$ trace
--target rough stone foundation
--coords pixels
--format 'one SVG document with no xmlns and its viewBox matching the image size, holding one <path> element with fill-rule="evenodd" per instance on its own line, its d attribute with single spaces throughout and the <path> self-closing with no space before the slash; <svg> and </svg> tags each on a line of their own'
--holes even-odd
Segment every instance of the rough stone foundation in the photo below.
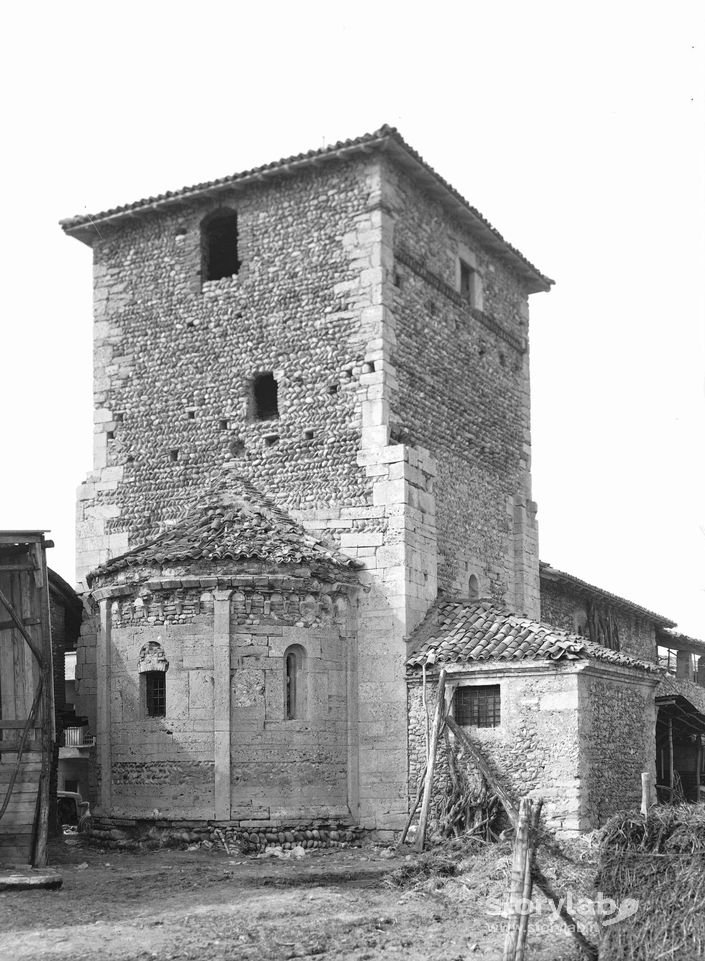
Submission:
<svg viewBox="0 0 705 961">
<path fill-rule="evenodd" d="M 257 825 L 242 821 L 158 820 L 115 818 L 94 818 L 84 834 L 89 840 L 107 848 L 130 850 L 168 848 L 186 849 L 193 845 L 200 845 L 207 848 L 225 848 L 225 844 L 237 846 L 242 853 L 258 854 L 270 847 L 280 847 L 286 851 L 298 846 L 308 849 L 338 847 L 359 843 L 365 834 L 364 830 L 345 821 L 314 821 L 296 824 L 272 822 Z"/>
</svg>

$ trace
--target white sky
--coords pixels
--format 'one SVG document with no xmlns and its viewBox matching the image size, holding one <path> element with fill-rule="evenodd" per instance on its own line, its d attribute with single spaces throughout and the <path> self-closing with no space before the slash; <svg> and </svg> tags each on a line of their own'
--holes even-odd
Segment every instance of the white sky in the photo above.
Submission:
<svg viewBox="0 0 705 961">
<path fill-rule="evenodd" d="M 49 563 L 73 582 L 74 494 L 91 463 L 91 253 L 61 233 L 57 220 L 214 178 L 390 124 L 537 266 L 558 281 L 552 292 L 532 297 L 534 492 L 539 504 L 541 557 L 559 567 L 673 618 L 685 632 L 705 638 L 705 293 L 705 45 L 700 2 L 597 2 L 388 3 L 201 3 L 15 3 L 4 10 L 2 50 L 4 206 L 0 432 L 0 528 L 49 528 L 56 543 Z"/>
</svg>

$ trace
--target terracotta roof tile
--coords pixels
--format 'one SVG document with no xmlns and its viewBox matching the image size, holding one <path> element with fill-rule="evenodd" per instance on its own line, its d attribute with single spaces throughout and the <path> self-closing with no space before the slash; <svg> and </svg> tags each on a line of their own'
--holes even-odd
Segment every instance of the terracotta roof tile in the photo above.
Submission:
<svg viewBox="0 0 705 961">
<path fill-rule="evenodd" d="M 154 538 L 124 554 L 112 558 L 89 575 L 89 584 L 95 577 L 113 573 L 128 567 L 181 564 L 200 560 L 209 561 L 254 559 L 280 565 L 301 565 L 318 570 L 325 568 L 355 570 L 357 563 L 309 533 L 249 482 L 240 476 L 227 474 L 222 476 L 179 522 Z"/>
<path fill-rule="evenodd" d="M 250 182 L 259 182 L 268 177 L 287 175 L 301 168 L 311 167 L 329 160 L 342 159 L 379 149 L 388 151 L 429 183 L 437 185 L 457 212 L 468 219 L 483 241 L 496 249 L 501 254 L 530 281 L 532 291 L 549 290 L 553 281 L 540 272 L 523 254 L 505 240 L 501 233 L 406 142 L 395 127 L 384 125 L 378 130 L 319 149 L 309 151 L 214 180 L 149 197 L 95 214 L 80 215 L 60 221 L 63 230 L 87 242 L 87 237 L 99 224 L 152 211 L 162 205 L 182 202 L 200 194 L 215 194 L 221 189 L 232 189 Z"/>
<path fill-rule="evenodd" d="M 406 663 L 411 667 L 419 667 L 425 662 L 465 663 L 487 661 L 594 659 L 628 667 L 635 667 L 654 673 L 660 672 L 658 665 L 601 646 L 583 637 L 513 614 L 486 601 L 471 602 L 440 599 L 431 609 L 424 620 L 410 637 L 412 652 Z"/>
<path fill-rule="evenodd" d="M 662 697 L 681 696 L 685 698 L 696 708 L 699 713 L 705 715 L 705 688 L 704 688 L 690 680 L 682 678 L 678 678 L 671 675 L 665 675 L 656 688 L 655 695 L 657 698 Z"/>
</svg>

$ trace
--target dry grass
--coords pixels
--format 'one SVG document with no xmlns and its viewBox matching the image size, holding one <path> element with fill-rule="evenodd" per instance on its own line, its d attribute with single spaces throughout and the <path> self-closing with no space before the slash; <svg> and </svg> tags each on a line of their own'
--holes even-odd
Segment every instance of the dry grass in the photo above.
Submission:
<svg viewBox="0 0 705 961">
<path fill-rule="evenodd" d="M 612 818 L 602 830 L 598 886 L 605 896 L 622 905 L 628 898 L 638 902 L 638 908 L 632 916 L 603 929 L 600 945 L 600 961 L 670 961 L 692 961 L 705 957 L 705 805 L 683 805 L 653 808 L 646 820 L 638 812 L 623 812 Z"/>
</svg>

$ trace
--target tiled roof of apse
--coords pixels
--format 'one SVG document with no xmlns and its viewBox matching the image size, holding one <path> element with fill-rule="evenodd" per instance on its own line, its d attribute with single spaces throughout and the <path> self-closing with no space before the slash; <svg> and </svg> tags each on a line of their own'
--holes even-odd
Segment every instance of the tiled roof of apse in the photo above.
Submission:
<svg viewBox="0 0 705 961">
<path fill-rule="evenodd" d="M 432 195 L 452 211 L 485 246 L 506 262 L 522 277 L 530 292 L 547 291 L 554 282 L 544 275 L 519 251 L 507 242 L 496 228 L 453 187 L 436 172 L 403 138 L 395 127 L 384 125 L 378 130 L 322 148 L 309 151 L 214 180 L 164 193 L 93 214 L 84 214 L 62 220 L 61 225 L 65 232 L 90 245 L 97 236 L 101 225 L 149 213 L 162 206 L 181 204 L 193 198 L 231 191 L 272 178 L 293 175 L 301 169 L 315 167 L 331 161 L 339 161 L 377 150 L 387 152 Z"/>
<path fill-rule="evenodd" d="M 634 667 L 654 673 L 660 672 L 657 665 L 601 646 L 583 637 L 532 620 L 499 608 L 488 601 L 469 602 L 465 601 L 441 600 L 435 604 L 411 636 L 412 652 L 406 663 L 411 667 L 418 667 L 425 663 L 457 664 L 492 661 L 510 662 L 528 660 L 594 659 L 625 667 Z"/>
<path fill-rule="evenodd" d="M 357 566 L 356 562 L 314 537 L 250 483 L 239 475 L 223 475 L 179 522 L 149 541 L 104 563 L 88 576 L 89 584 L 98 576 L 110 575 L 126 568 L 161 566 L 203 561 L 244 560 L 251 559 L 272 564 L 304 566 L 319 572 L 325 569 L 352 572 Z"/>
</svg>

